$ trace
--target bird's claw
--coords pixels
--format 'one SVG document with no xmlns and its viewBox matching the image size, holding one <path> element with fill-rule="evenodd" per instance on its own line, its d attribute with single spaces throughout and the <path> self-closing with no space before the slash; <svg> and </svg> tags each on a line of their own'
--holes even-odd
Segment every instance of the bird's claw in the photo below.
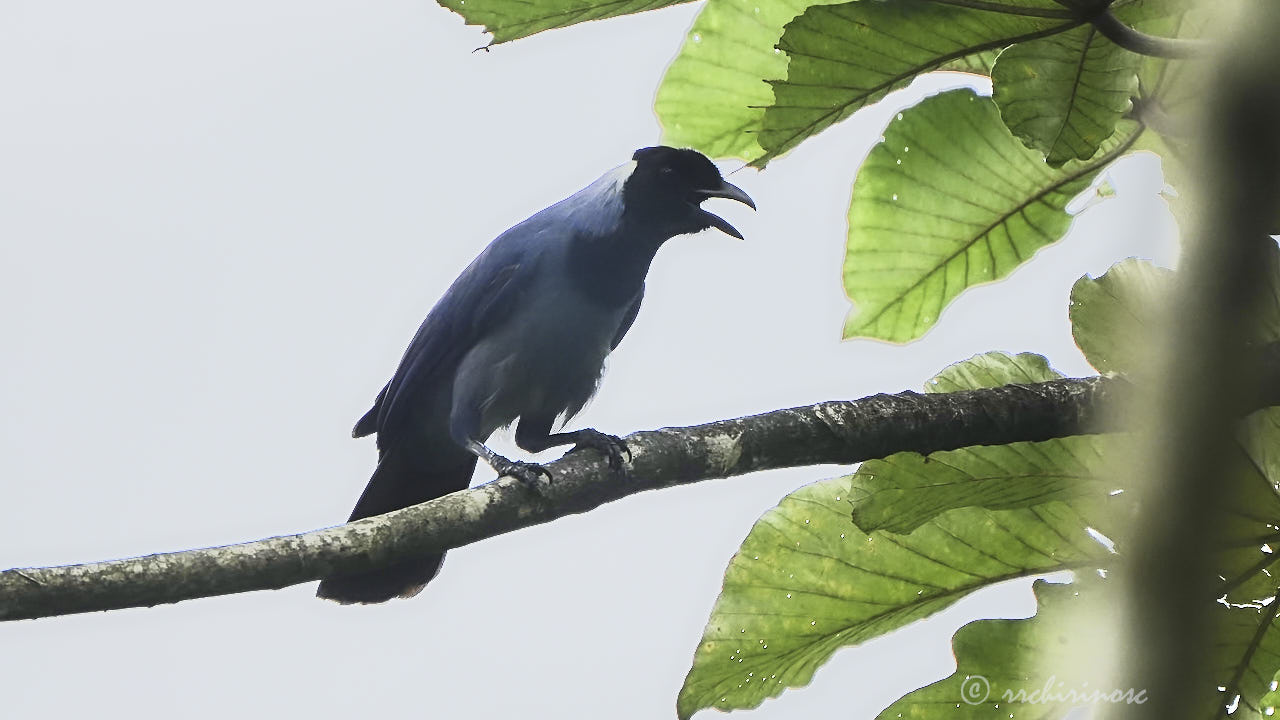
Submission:
<svg viewBox="0 0 1280 720">
<path fill-rule="evenodd" d="M 536 463 L 509 460 L 494 469 L 501 476 L 511 476 L 532 489 L 539 490 L 545 477 L 545 483 L 550 483 L 553 475 L 545 467 Z"/>
<path fill-rule="evenodd" d="M 605 455 L 610 470 L 616 472 L 623 470 L 623 454 L 626 454 L 626 462 L 631 462 L 632 454 L 628 446 L 621 438 L 592 429 L 581 430 L 577 438 L 577 443 L 571 452 L 575 452 L 584 448 L 594 449 Z"/>
</svg>

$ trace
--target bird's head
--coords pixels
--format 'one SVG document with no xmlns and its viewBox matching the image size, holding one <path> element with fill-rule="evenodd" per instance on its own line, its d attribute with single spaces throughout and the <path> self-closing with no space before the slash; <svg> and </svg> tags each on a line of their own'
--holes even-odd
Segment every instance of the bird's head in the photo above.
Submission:
<svg viewBox="0 0 1280 720">
<path fill-rule="evenodd" d="M 755 210 L 755 203 L 742 189 L 724 180 L 715 165 L 705 156 L 695 150 L 657 146 L 638 149 L 633 156 L 634 166 L 622 189 L 625 207 L 647 222 L 655 222 L 673 234 L 691 233 L 713 227 L 740 239 L 744 236 L 721 217 L 701 208 L 701 203 L 708 198 L 724 198 L 742 202 Z"/>
</svg>

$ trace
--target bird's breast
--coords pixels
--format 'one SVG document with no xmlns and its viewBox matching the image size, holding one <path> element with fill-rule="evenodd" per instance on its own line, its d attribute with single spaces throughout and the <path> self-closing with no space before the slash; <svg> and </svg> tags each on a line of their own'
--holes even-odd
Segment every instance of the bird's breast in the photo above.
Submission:
<svg viewBox="0 0 1280 720">
<path fill-rule="evenodd" d="M 595 392 L 607 356 L 626 309 L 605 306 L 589 298 L 571 284 L 563 282 L 541 282 L 527 289 L 523 300 L 507 318 L 473 348 L 463 360 L 469 376 L 482 378 L 481 426 L 485 436 L 523 416 L 572 414 L 582 407 Z"/>
</svg>

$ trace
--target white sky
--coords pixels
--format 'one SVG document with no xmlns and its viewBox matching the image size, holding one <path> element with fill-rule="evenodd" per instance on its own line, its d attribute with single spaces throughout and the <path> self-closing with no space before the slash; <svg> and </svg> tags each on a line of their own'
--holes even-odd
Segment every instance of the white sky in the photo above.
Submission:
<svg viewBox="0 0 1280 720">
<path fill-rule="evenodd" d="M 698 6 L 580 26 L 476 53 L 485 36 L 428 1 L 238 0 L 206 3 L 6 0 L 0 11 L 0 567 L 71 563 L 241 541 L 329 526 L 345 518 L 374 464 L 372 440 L 351 441 L 348 431 L 388 377 L 421 318 L 459 270 L 498 232 L 577 189 L 660 137 L 651 99 Z M 313 600 L 314 584 L 179 605 L 0 625 L 0 688 L 8 717 L 349 717 L 355 712 L 403 717 L 669 717 L 729 558 L 756 518 L 790 489 L 841 470 L 813 468 L 761 474 L 629 498 L 596 511 L 451 552 L 441 575 L 417 599 L 361 609 Z M 1151 157 L 1115 174 L 1120 196 L 1085 213 L 1066 242 L 1048 249 L 1007 282 L 967 293 L 923 341 L 903 347 L 839 340 L 846 304 L 838 277 L 852 173 L 897 105 L 865 112 L 769 167 L 732 176 L 758 201 L 759 214 L 725 202 L 718 206 L 748 241 L 713 233 L 674 240 L 659 254 L 639 321 L 611 361 L 600 395 L 575 423 L 615 433 L 702 422 L 822 400 L 914 389 L 949 362 L 991 349 L 1042 352 L 1064 373 L 1087 374 L 1066 325 L 1067 291 L 1075 278 L 1133 254 L 1172 260 L 1171 220 L 1155 192 L 1161 183 Z M 791 691 L 743 718 L 865 718 L 911 688 L 951 673 L 950 631 L 973 616 L 1032 611 L 1024 587 L 987 593 L 936 620 L 837 656 L 806 690 Z"/>
</svg>

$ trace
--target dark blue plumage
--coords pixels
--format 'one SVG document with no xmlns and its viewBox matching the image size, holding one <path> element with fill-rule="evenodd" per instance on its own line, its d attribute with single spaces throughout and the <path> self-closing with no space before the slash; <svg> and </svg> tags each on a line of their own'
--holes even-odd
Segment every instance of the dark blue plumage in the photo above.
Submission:
<svg viewBox="0 0 1280 720">
<path fill-rule="evenodd" d="M 462 272 L 422 322 L 393 377 L 352 432 L 356 438 L 377 432 L 379 464 L 351 516 L 351 520 L 384 513 L 466 488 L 478 457 L 498 471 L 534 484 L 546 471 L 536 464 L 510 461 L 482 444 L 497 429 L 517 421 L 516 442 L 521 448 L 533 452 L 563 444 L 600 448 L 617 468 L 625 448 L 620 439 L 591 429 L 551 434 L 556 419 L 568 420 L 584 406 L 596 390 L 605 358 L 632 326 L 643 296 L 645 275 L 658 248 L 670 237 L 714 227 L 741 238 L 731 224 L 699 207 L 708 197 L 725 197 L 755 206 L 742 190 L 724 181 L 712 163 L 696 151 L 657 147 L 636 151 L 632 162 L 610 172 L 582 190 L 502 233 Z M 323 580 L 317 595 L 342 602 L 376 602 L 417 593 L 437 572 L 444 555 L 433 555 L 365 573 Z"/>
</svg>

